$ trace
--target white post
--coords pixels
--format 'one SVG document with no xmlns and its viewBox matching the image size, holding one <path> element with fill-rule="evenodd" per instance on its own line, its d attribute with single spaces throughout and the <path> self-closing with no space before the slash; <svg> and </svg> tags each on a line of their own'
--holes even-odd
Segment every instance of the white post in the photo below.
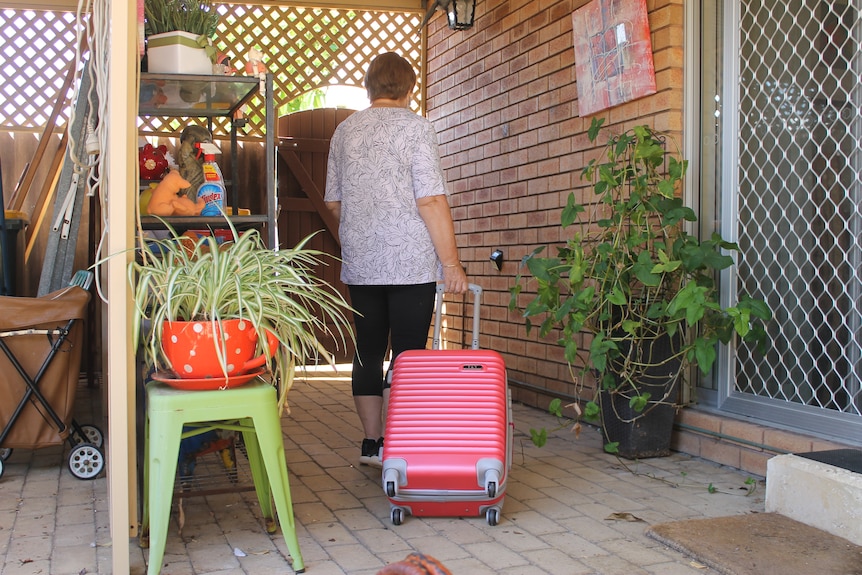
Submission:
<svg viewBox="0 0 862 575">
<path fill-rule="evenodd" d="M 134 355 L 130 339 L 130 310 L 131 294 L 126 279 L 126 263 L 132 257 L 130 252 L 127 258 L 114 257 L 107 264 L 103 283 L 109 302 L 104 308 L 103 353 L 104 383 L 107 387 L 108 425 L 108 446 L 107 457 L 110 528 L 112 540 L 112 573 L 130 573 L 129 538 L 137 533 L 135 473 L 135 438 Z M 134 236 L 135 179 L 136 123 L 138 98 L 137 73 L 139 66 L 137 54 L 137 2 L 126 0 L 109 0 L 110 20 L 109 38 L 110 68 L 107 94 L 109 119 L 106 200 L 103 206 L 107 220 L 108 234 L 103 254 L 118 254 L 133 246 Z"/>
</svg>

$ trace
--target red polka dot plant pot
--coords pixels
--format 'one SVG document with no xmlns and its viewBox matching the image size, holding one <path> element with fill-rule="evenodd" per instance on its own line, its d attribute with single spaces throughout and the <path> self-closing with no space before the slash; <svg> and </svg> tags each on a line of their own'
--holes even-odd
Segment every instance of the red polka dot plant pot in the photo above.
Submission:
<svg viewBox="0 0 862 575">
<path fill-rule="evenodd" d="M 268 354 L 255 355 L 258 345 L 258 337 L 256 331 L 250 322 L 238 318 L 219 322 L 203 321 L 166 321 L 163 325 L 162 350 L 177 377 L 184 379 L 224 378 L 244 374 L 261 367 L 275 352 L 278 346 L 278 340 L 268 331 Z"/>
</svg>

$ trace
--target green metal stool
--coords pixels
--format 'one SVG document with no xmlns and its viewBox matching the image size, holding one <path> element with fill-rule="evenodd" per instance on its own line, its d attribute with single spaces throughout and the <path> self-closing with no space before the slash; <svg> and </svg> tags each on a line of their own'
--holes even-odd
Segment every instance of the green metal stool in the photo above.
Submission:
<svg viewBox="0 0 862 575">
<path fill-rule="evenodd" d="M 259 378 L 243 386 L 224 390 L 182 391 L 158 382 L 151 382 L 146 385 L 147 407 L 141 540 L 141 547 L 149 546 L 148 575 L 157 575 L 160 571 L 165 549 L 181 438 L 210 429 L 230 429 L 242 432 L 256 491 L 268 532 L 273 533 L 277 528 L 271 502 L 274 498 L 277 515 L 295 572 L 304 573 L 304 566 L 296 532 L 275 387 Z M 183 433 L 183 427 L 194 424 L 195 431 Z"/>
</svg>

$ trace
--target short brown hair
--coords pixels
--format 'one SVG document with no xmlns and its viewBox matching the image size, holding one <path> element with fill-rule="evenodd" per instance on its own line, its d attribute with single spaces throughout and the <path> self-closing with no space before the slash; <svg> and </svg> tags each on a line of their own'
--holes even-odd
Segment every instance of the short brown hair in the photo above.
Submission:
<svg viewBox="0 0 862 575">
<path fill-rule="evenodd" d="M 416 74 L 411 64 L 401 56 L 393 52 L 387 52 L 374 58 L 368 67 L 365 78 L 365 87 L 370 101 L 382 98 L 397 100 L 413 91 L 416 81 Z"/>
</svg>

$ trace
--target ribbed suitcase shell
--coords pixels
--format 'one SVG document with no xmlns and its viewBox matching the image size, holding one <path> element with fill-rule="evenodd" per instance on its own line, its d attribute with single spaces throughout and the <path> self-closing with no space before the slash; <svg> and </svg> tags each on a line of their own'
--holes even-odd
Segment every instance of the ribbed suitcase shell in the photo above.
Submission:
<svg viewBox="0 0 862 575">
<path fill-rule="evenodd" d="M 384 487 L 392 505 L 392 521 L 397 525 L 404 513 L 421 516 L 485 516 L 490 524 L 496 524 L 503 502 L 510 457 L 510 414 L 505 365 L 501 356 L 494 350 L 415 350 L 402 352 L 395 363 L 386 423 L 386 440 L 383 452 L 383 471 Z M 485 473 L 490 468 L 495 488 L 492 497 L 488 494 Z M 394 496 L 391 482 L 397 482 Z"/>
</svg>

